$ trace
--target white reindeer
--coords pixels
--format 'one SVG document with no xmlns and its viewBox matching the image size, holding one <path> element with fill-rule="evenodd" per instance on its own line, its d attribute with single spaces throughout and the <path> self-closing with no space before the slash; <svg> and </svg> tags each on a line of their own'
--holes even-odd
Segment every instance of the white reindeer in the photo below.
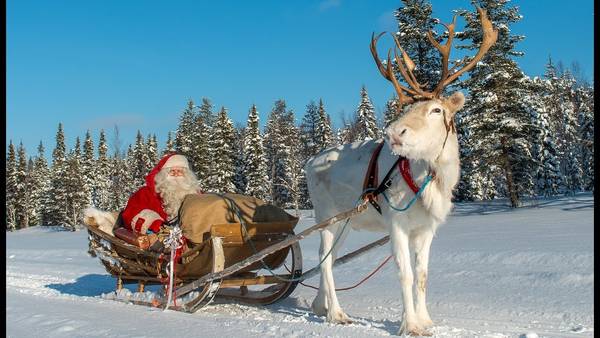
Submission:
<svg viewBox="0 0 600 338">
<path fill-rule="evenodd" d="M 430 42 L 441 52 L 443 71 L 440 82 L 432 92 L 424 91 L 413 75 L 414 63 L 402 49 L 398 40 L 394 37 L 396 45 L 402 52 L 402 60 L 395 51 L 395 62 L 402 76 L 410 87 L 400 84 L 394 74 L 390 52 L 385 66 L 379 59 L 375 46 L 380 35 L 371 39 L 371 51 L 381 74 L 393 84 L 397 92 L 399 105 L 413 103 L 404 115 L 389 125 L 386 130 L 385 145 L 378 159 L 378 177 L 383 178 L 400 155 L 408 159 L 413 180 L 418 186 L 422 186 L 428 174 L 434 177 L 423 190 L 419 199 L 406 211 L 400 212 L 392 208 L 404 207 L 416 195 L 400 175 L 392 176 L 392 184 L 385 192 L 390 201 L 379 200 L 381 214 L 371 207 L 361 214 L 350 219 L 347 228 L 342 221 L 321 231 L 320 257 L 323 261 L 321 267 L 320 287 L 312 305 L 313 312 L 318 315 L 326 315 L 328 321 L 335 323 L 349 323 L 350 319 L 343 311 L 337 299 L 332 271 L 332 265 L 349 228 L 388 232 L 390 236 L 392 253 L 398 266 L 404 307 L 404 312 L 399 334 L 429 335 L 427 328 L 433 325 L 426 304 L 426 286 L 430 246 L 437 227 L 444 222 L 452 207 L 452 192 L 459 179 L 459 159 L 458 142 L 453 123 L 454 114 L 463 107 L 465 99 L 462 93 L 457 92 L 446 98 L 440 95 L 445 87 L 476 64 L 496 41 L 497 34 L 483 9 L 478 8 L 483 32 L 483 37 L 480 49 L 474 58 L 459 71 L 448 71 L 448 58 L 454 32 L 455 16 L 451 24 L 445 26 L 449 33 L 448 41 L 443 45 L 437 42 L 429 31 Z M 317 221 L 322 221 L 354 206 L 363 192 L 363 182 L 372 153 L 379 141 L 369 140 L 328 149 L 312 158 L 305 167 L 309 190 Z M 411 264 L 411 249 L 415 252 L 416 303 L 413 302 L 413 272 Z"/>
</svg>

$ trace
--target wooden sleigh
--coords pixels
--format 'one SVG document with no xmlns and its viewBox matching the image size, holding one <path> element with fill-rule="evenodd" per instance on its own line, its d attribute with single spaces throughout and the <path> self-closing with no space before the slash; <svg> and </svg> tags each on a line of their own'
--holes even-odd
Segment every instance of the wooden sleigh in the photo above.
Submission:
<svg viewBox="0 0 600 338">
<path fill-rule="evenodd" d="M 182 254 L 176 265 L 176 275 L 174 293 L 176 297 L 176 305 L 168 305 L 168 309 L 192 313 L 212 302 L 215 297 L 223 298 L 251 304 L 270 304 L 286 298 L 293 292 L 299 282 L 318 274 L 318 266 L 302 274 L 302 257 L 299 241 L 315 231 L 320 230 L 331 224 L 345 220 L 365 210 L 368 206 L 364 203 L 358 206 L 312 226 L 297 234 L 293 230 L 299 219 L 289 214 L 289 221 L 283 222 L 213 224 L 210 230 L 210 238 Z M 137 295 L 143 294 L 147 285 L 165 284 L 167 277 L 167 264 L 170 259 L 169 253 L 159 253 L 141 249 L 101 230 L 93 224 L 85 224 L 89 234 L 89 253 L 94 257 L 98 257 L 108 273 L 117 279 L 116 289 L 109 298 L 119 301 L 154 307 L 167 308 L 167 297 L 163 288 L 150 300 L 139 297 L 120 298 L 118 295 L 124 284 L 138 284 Z M 379 240 L 337 259 L 335 265 L 343 264 L 373 248 L 383 245 L 389 240 L 387 236 Z"/>
</svg>

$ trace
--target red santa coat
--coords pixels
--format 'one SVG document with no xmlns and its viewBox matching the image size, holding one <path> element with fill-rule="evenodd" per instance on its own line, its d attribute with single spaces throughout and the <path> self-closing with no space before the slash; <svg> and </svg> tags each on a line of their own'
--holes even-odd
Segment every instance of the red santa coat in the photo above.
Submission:
<svg viewBox="0 0 600 338">
<path fill-rule="evenodd" d="M 122 213 L 122 218 L 124 222 L 124 227 L 137 233 L 146 234 L 149 229 L 155 233 L 159 231 L 162 224 L 168 220 L 168 216 L 162 205 L 162 200 L 160 196 L 156 191 L 155 186 L 155 177 L 165 164 L 168 159 L 176 153 L 171 153 L 162 158 L 159 162 L 150 172 L 145 178 L 146 184 L 133 194 L 129 199 L 125 208 Z"/>
</svg>

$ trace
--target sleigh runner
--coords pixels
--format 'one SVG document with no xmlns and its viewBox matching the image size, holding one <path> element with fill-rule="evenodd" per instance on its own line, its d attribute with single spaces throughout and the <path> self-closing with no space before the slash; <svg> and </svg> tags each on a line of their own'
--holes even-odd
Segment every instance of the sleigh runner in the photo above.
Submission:
<svg viewBox="0 0 600 338">
<path fill-rule="evenodd" d="M 317 267 L 302 275 L 302 258 L 299 241 L 315 231 L 321 230 L 331 224 L 350 218 L 366 209 L 366 203 L 330 218 L 297 234 L 293 231 L 299 219 L 279 209 L 280 215 L 285 215 L 286 219 L 268 222 L 249 222 L 238 216 L 238 222 L 215 224 L 211 224 L 209 234 L 205 234 L 202 242 L 191 246 L 179 256 L 175 265 L 174 294 L 176 298 L 175 306 L 167 305 L 171 309 L 186 312 L 194 312 L 211 302 L 215 296 L 253 304 L 270 304 L 288 297 L 294 290 L 299 282 L 315 274 Z M 103 231 L 92 221 L 86 220 L 85 225 L 89 234 L 89 253 L 94 257 L 98 257 L 108 273 L 117 279 L 116 290 L 104 297 L 119 301 L 155 307 L 166 308 L 168 295 L 164 288 L 158 294 L 145 292 L 145 285 L 164 285 L 169 277 L 167 265 L 171 258 L 170 252 L 155 252 L 143 249 L 124 240 Z M 370 245 L 338 259 L 341 264 L 361 254 L 375 245 Z M 123 284 L 138 284 L 137 293 L 124 296 Z M 385 243 L 380 240 L 377 245 Z"/>
</svg>

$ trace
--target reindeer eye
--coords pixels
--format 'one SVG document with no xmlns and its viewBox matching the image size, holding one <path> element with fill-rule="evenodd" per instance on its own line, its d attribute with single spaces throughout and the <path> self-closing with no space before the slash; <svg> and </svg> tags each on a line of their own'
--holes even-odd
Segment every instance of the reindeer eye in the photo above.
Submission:
<svg viewBox="0 0 600 338">
<path fill-rule="evenodd" d="M 436 113 L 438 114 L 442 112 L 443 111 L 439 108 L 435 108 L 431 110 L 431 113 Z"/>
</svg>

